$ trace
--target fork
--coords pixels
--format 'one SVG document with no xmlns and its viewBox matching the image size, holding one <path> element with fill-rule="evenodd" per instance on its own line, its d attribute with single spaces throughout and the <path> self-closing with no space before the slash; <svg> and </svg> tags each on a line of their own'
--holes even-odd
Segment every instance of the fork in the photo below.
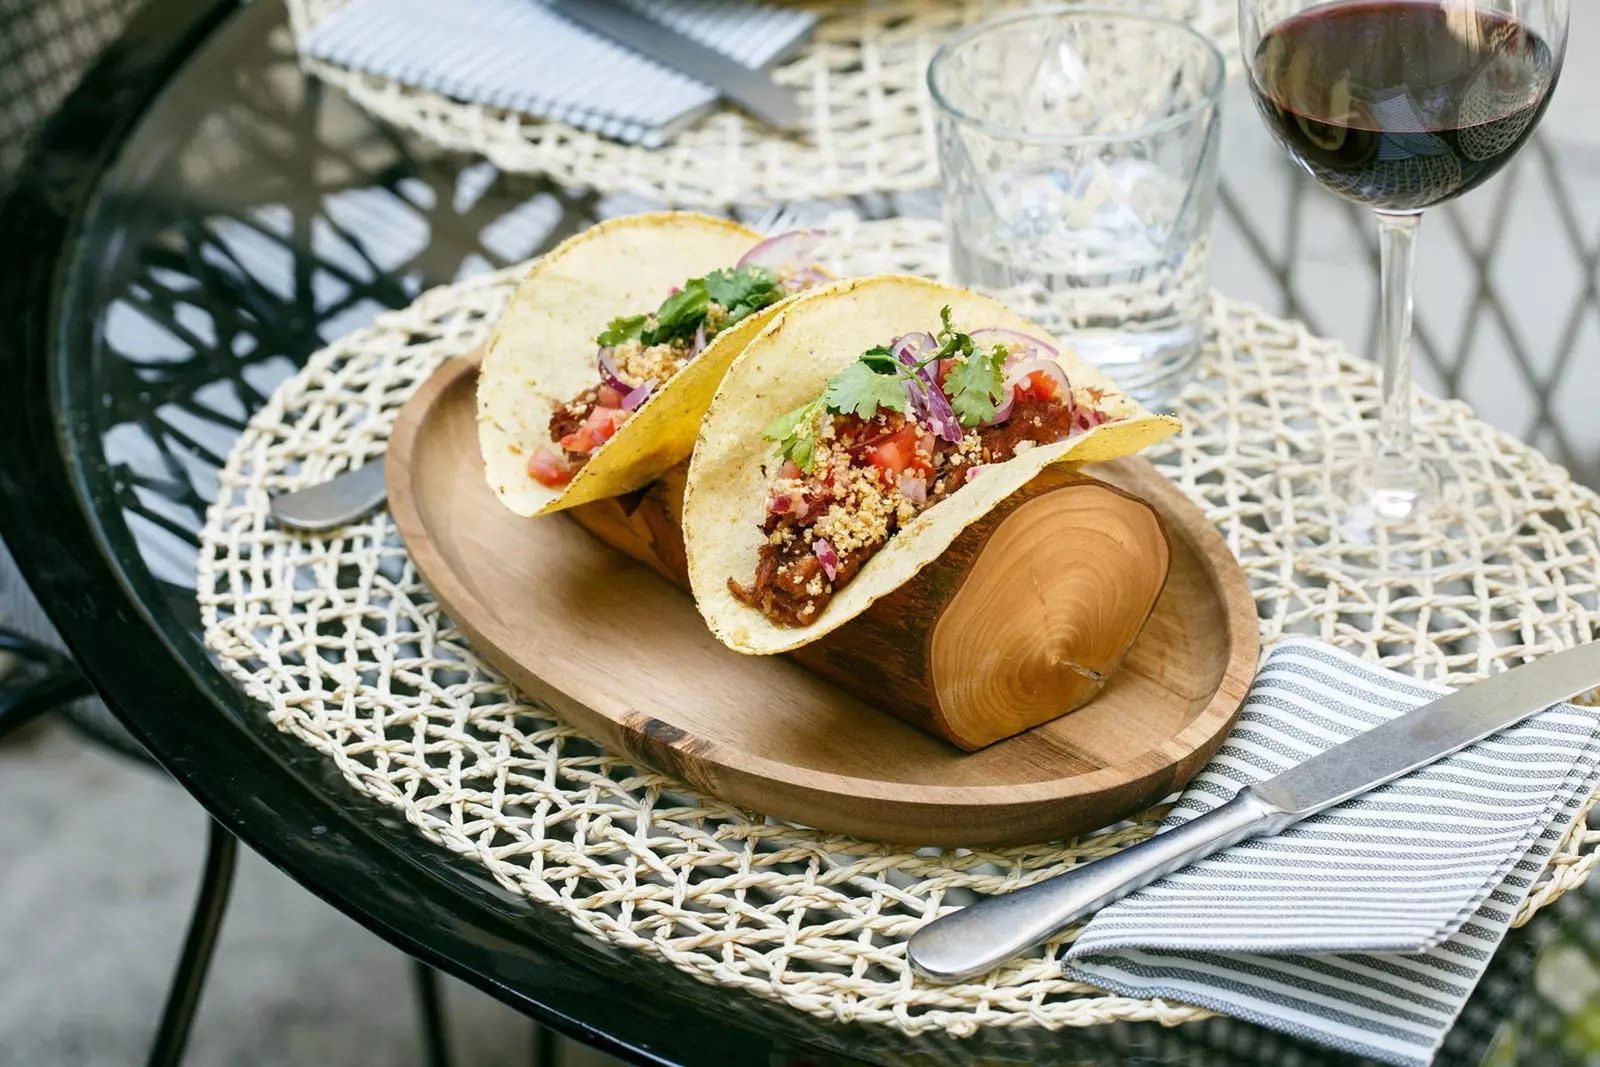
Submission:
<svg viewBox="0 0 1600 1067">
<path fill-rule="evenodd" d="M 384 460 L 380 458 L 314 486 L 275 495 L 269 502 L 270 515 L 282 526 L 299 531 L 317 531 L 356 521 L 385 504 L 387 497 Z M 816 209 L 801 205 L 784 204 L 768 207 L 751 227 L 764 234 L 771 235 L 803 227 L 816 218 Z"/>
</svg>

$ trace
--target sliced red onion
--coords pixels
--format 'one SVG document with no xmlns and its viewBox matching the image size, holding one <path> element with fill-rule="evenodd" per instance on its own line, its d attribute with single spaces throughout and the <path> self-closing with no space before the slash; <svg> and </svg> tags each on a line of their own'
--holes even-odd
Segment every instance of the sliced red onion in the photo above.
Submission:
<svg viewBox="0 0 1600 1067">
<path fill-rule="evenodd" d="M 985 469 L 990 464 L 978 464 L 970 467 L 965 471 L 964 478 L 964 484 L 973 480 L 981 470 Z"/>
<path fill-rule="evenodd" d="M 1022 344 L 1042 350 L 1052 359 L 1060 357 L 1059 349 L 1038 337 L 1010 329 L 992 327 L 975 330 L 969 334 L 976 344 L 981 339 L 990 343 L 1015 344 Z"/>
<path fill-rule="evenodd" d="M 768 509 L 771 514 L 782 515 L 789 512 L 793 503 L 793 498 L 787 494 L 780 494 L 774 496 L 769 503 Z"/>
<path fill-rule="evenodd" d="M 736 263 L 738 267 L 753 265 L 764 267 L 777 273 L 787 267 L 798 267 L 811 264 L 825 231 L 818 229 L 789 231 L 764 240 L 753 247 Z"/>
<path fill-rule="evenodd" d="M 1075 411 L 1074 424 L 1075 428 L 1087 431 L 1111 420 L 1109 416 L 1094 407 L 1080 406 Z"/>
<path fill-rule="evenodd" d="M 897 487 L 903 496 L 914 504 L 919 505 L 926 503 L 926 485 L 923 480 L 905 472 L 898 478 Z"/>
<path fill-rule="evenodd" d="M 896 340 L 891 347 L 892 354 L 905 366 L 913 371 L 912 377 L 905 380 L 905 388 L 912 411 L 916 418 L 946 441 L 956 444 L 963 439 L 964 431 L 949 402 L 933 374 L 927 366 L 918 366 L 919 358 L 937 342 L 930 334 L 920 332 L 906 335 Z"/>
<path fill-rule="evenodd" d="M 933 336 L 926 332 L 913 332 L 897 338 L 891 343 L 891 351 L 895 358 L 904 362 L 907 354 L 911 355 L 914 361 L 922 351 L 936 343 Z"/>
<path fill-rule="evenodd" d="M 1015 403 L 1016 390 L 1008 379 L 1005 390 L 1005 398 L 991 417 L 983 422 L 983 426 L 993 426 L 1003 422 L 1009 418 Z"/>
<path fill-rule="evenodd" d="M 992 416 L 983 422 L 984 426 L 993 426 L 1005 421 L 1011 415 L 1016 399 L 1016 388 L 1024 383 L 1031 374 L 1038 371 L 1044 372 L 1056 381 L 1059 393 L 1066 403 L 1072 404 L 1072 392 L 1070 383 L 1061 367 L 1052 360 L 1041 358 L 1030 358 L 1019 363 L 1009 371 L 1004 381 L 1005 397 Z"/>
<path fill-rule="evenodd" d="M 641 405 L 652 393 L 656 387 L 657 383 L 655 379 L 648 379 L 636 388 L 631 389 L 623 398 L 621 406 L 623 410 L 632 411 Z"/>
<path fill-rule="evenodd" d="M 831 581 L 836 577 L 839 565 L 839 558 L 831 545 L 825 538 L 818 538 L 813 541 L 813 553 L 819 561 L 827 577 Z"/>
<path fill-rule="evenodd" d="M 690 360 L 706 348 L 707 340 L 704 321 L 697 326 L 693 339 L 689 353 Z"/>
<path fill-rule="evenodd" d="M 1059 394 L 1066 402 L 1071 403 L 1072 397 L 1072 387 L 1063 369 L 1054 360 L 1038 358 L 1020 363 L 1008 373 L 1005 382 L 1008 389 L 1012 389 L 1014 394 L 1014 387 L 1023 384 L 1032 373 L 1041 371 L 1055 380 Z"/>
<path fill-rule="evenodd" d="M 832 275 L 815 266 L 807 266 L 785 273 L 781 278 L 781 285 L 786 292 L 793 293 L 827 284 L 834 280 Z"/>
<path fill-rule="evenodd" d="M 624 395 L 628 394 L 635 388 L 622 380 L 612 354 L 615 350 L 611 348 L 600 348 L 597 354 L 597 368 L 603 382 Z"/>
</svg>

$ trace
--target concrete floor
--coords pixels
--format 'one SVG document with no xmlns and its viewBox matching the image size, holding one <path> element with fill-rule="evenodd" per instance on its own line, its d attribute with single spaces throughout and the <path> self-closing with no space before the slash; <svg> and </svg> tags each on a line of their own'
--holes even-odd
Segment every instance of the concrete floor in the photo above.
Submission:
<svg viewBox="0 0 1600 1067">
<path fill-rule="evenodd" d="M 58 722 L 44 721 L 0 744 L 0 1064 L 0 1067 L 127 1067 L 143 1061 L 183 935 L 203 856 L 207 822 L 200 808 L 164 774 L 92 745 Z M 186 1066 L 313 1067 L 412 1067 L 423 1063 L 409 961 L 401 953 L 307 892 L 254 854 L 242 850 L 233 895 L 187 1057 Z M 459 1067 L 524 1067 L 531 1062 L 531 1024 L 517 1013 L 464 984 L 445 978 L 454 1050 Z M 566 1042 L 559 1058 L 560 1067 L 600 1067 L 617 1061 Z"/>
</svg>

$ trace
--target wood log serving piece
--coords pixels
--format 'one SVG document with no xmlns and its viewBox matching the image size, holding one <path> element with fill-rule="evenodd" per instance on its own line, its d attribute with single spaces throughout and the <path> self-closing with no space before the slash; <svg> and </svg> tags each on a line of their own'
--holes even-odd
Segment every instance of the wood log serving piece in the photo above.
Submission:
<svg viewBox="0 0 1600 1067">
<path fill-rule="evenodd" d="M 1152 506 L 1113 486 L 1081 474 L 1049 470 L 963 531 L 947 550 L 909 582 L 875 602 L 863 615 L 787 655 L 867 702 L 971 752 L 1077 709 L 1098 695 L 1144 626 L 1167 578 L 1171 554 L 1161 519 Z M 581 506 L 567 513 L 600 539 L 688 590 L 683 540 L 679 527 L 685 470 L 681 466 L 641 492 Z"/>
</svg>

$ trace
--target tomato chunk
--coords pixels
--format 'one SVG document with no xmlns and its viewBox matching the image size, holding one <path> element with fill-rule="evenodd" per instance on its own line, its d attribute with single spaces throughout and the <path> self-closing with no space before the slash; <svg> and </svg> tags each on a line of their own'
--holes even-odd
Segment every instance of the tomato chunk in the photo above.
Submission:
<svg viewBox="0 0 1600 1067">
<path fill-rule="evenodd" d="M 590 411 L 581 425 L 575 431 L 562 437 L 559 443 L 562 449 L 568 452 L 585 453 L 593 452 L 611 438 L 631 413 L 618 409 L 597 406 Z"/>
<path fill-rule="evenodd" d="M 1046 371 L 1037 370 L 1030 373 L 1014 387 L 1017 400 L 1026 400 L 1031 399 L 1043 402 L 1056 400 L 1060 391 L 1056 379 Z"/>
<path fill-rule="evenodd" d="M 539 448 L 533 451 L 529 457 L 527 468 L 530 476 L 541 484 L 553 488 L 567 484 L 572 478 L 574 473 L 564 456 L 558 455 L 549 449 Z"/>
<path fill-rule="evenodd" d="M 885 485 L 893 485 L 904 470 L 914 462 L 919 431 L 915 423 L 908 423 L 898 431 L 867 450 L 867 458 L 878 470 Z"/>
<path fill-rule="evenodd" d="M 608 408 L 620 409 L 625 395 L 612 386 L 602 384 L 597 390 L 598 406 Z"/>
</svg>

